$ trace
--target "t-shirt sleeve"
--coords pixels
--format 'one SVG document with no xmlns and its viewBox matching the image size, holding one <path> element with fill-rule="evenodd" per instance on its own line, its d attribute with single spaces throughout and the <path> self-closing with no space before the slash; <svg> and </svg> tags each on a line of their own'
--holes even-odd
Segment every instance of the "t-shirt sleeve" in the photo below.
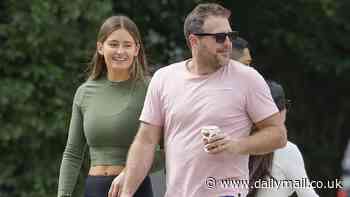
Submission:
<svg viewBox="0 0 350 197">
<path fill-rule="evenodd" d="M 161 88 L 162 83 L 161 82 L 161 76 L 159 71 L 157 71 L 151 80 L 149 85 L 148 88 L 144 104 L 140 118 L 140 121 L 145 122 L 152 125 L 159 126 L 163 126 L 164 119 L 164 115 L 162 107 Z"/>
<path fill-rule="evenodd" d="M 254 123 L 261 121 L 278 112 L 278 109 L 274 102 L 269 88 L 266 82 L 262 76 L 256 71 L 254 70 L 250 70 L 247 82 L 248 88 L 247 101 L 246 105 L 248 114 Z"/>
<path fill-rule="evenodd" d="M 284 155 L 280 156 L 285 158 L 280 161 L 283 168 L 283 170 L 287 179 L 289 180 L 293 180 L 294 182 L 306 180 L 308 185 L 304 185 L 307 187 L 297 187 L 293 188 L 297 195 L 301 197 L 318 197 L 317 193 L 315 191 L 309 184 L 310 184 L 309 179 L 307 175 L 304 163 L 303 157 L 300 151 L 297 146 L 289 142 L 288 143 L 285 150 L 287 150 Z"/>
</svg>

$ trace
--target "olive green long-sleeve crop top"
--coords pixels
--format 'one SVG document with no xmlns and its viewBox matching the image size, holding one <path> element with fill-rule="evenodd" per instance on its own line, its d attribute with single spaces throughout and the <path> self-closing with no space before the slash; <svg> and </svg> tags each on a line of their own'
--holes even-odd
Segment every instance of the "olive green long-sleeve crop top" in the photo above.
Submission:
<svg viewBox="0 0 350 197">
<path fill-rule="evenodd" d="M 68 138 L 61 164 L 58 191 L 58 196 L 67 195 L 71 195 L 75 187 L 84 156 L 84 153 L 87 147 L 90 154 L 91 166 L 102 165 L 125 165 L 128 150 L 138 129 L 139 123 L 139 116 L 142 109 L 147 88 L 147 83 L 142 81 L 128 80 L 120 82 L 113 82 L 108 80 L 104 77 L 96 80 L 89 80 L 80 86 L 76 91 L 73 102 L 72 113 L 68 134 Z M 154 161 L 159 164 L 164 162 Z M 161 158 L 159 155 L 155 158 Z"/>
</svg>

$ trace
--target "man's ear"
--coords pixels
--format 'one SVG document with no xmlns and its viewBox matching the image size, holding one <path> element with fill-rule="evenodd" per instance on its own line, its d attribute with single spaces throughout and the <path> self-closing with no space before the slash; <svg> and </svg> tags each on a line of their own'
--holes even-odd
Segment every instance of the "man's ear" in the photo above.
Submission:
<svg viewBox="0 0 350 197">
<path fill-rule="evenodd" d="M 99 54 L 103 56 L 104 52 L 103 54 L 103 44 L 101 42 L 97 42 L 97 50 Z"/>
<path fill-rule="evenodd" d="M 198 43 L 198 39 L 195 35 L 191 34 L 190 34 L 188 38 L 189 42 L 191 48 L 196 47 L 196 46 Z"/>
</svg>

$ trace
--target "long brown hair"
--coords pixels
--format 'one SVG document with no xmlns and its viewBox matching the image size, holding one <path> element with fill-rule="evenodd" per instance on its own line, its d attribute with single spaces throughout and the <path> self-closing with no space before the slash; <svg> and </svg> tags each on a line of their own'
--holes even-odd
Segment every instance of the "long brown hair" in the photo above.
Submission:
<svg viewBox="0 0 350 197">
<path fill-rule="evenodd" d="M 251 155 L 249 159 L 249 186 L 250 190 L 248 196 L 249 197 L 255 197 L 258 190 L 258 188 L 255 188 L 255 183 L 259 180 L 264 180 L 268 178 L 274 178 L 271 174 L 274 152 L 273 152 L 262 155 Z"/>
<path fill-rule="evenodd" d="M 106 19 L 100 28 L 97 38 L 97 42 L 103 43 L 111 33 L 119 29 L 124 29 L 130 33 L 133 38 L 135 42 L 139 47 L 139 52 L 137 56 L 134 60 L 130 69 L 130 77 L 134 80 L 145 80 L 145 76 L 148 76 L 148 66 L 145 53 L 144 47 L 141 39 L 141 35 L 137 26 L 131 19 L 126 16 L 122 15 L 118 15 L 116 16 L 112 16 Z M 107 73 L 106 64 L 103 55 L 99 54 L 96 47 L 94 55 L 88 67 L 88 79 L 93 80 L 100 78 L 103 74 Z"/>
<path fill-rule="evenodd" d="M 251 155 L 249 158 L 249 185 L 250 190 L 248 196 L 249 197 L 255 197 L 257 193 L 259 188 L 255 188 L 255 183 L 259 180 L 265 180 L 269 178 L 275 179 L 271 174 L 273 162 L 274 152 L 273 152 L 261 155 Z M 270 89 L 273 100 L 280 112 L 281 111 L 285 109 L 286 109 L 286 103 L 285 94 L 282 86 L 276 82 L 274 81 L 267 81 L 267 83 Z M 252 134 L 256 132 L 258 130 L 255 128 L 252 129 Z"/>
</svg>

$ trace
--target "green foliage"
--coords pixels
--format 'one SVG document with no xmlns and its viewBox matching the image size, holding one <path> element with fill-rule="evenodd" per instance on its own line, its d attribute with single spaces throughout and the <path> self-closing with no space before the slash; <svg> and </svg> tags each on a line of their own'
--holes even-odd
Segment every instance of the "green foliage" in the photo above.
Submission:
<svg viewBox="0 0 350 197">
<path fill-rule="evenodd" d="M 349 98 L 350 51 L 349 26 L 350 17 L 346 16 L 345 10 L 349 10 L 349 1 L 340 1 L 326 0 L 322 1 L 310 0 L 297 0 L 288 2 L 273 0 L 268 2 L 264 1 L 256 1 L 250 4 L 246 24 L 242 24 L 240 30 L 243 36 L 250 41 L 259 70 L 267 77 L 278 80 L 285 87 L 287 95 L 293 102 L 292 110 L 288 114 L 288 134 L 290 139 L 298 144 L 302 151 L 310 177 L 315 180 L 333 180 L 340 177 L 340 162 L 343 154 L 344 146 L 349 138 L 347 130 L 349 124 L 346 120 L 346 114 L 350 113 Z M 335 196 L 335 189 L 319 189 L 320 196 Z M 232 9 L 238 8 L 232 2 Z"/>
<path fill-rule="evenodd" d="M 122 13 L 131 17 L 140 27 L 151 65 L 163 66 L 190 56 L 183 35 L 183 22 L 186 15 L 199 1 L 156 0 L 142 1 L 104 1 L 78 0 L 74 1 L 62 0 L 26 0 L 21 1 L 7 0 L 0 2 L 0 71 L 1 75 L 0 94 L 0 158 L 0 196 L 56 196 L 59 166 L 66 139 L 73 94 L 78 85 L 84 81 L 86 64 L 90 60 L 96 41 L 96 35 L 101 22 L 113 13 Z M 345 117 L 350 111 L 349 97 L 350 47 L 350 17 L 349 13 L 350 1 L 344 0 L 308 0 L 278 1 L 247 0 L 245 1 L 218 1 L 232 10 L 232 26 L 241 32 L 241 36 L 249 41 L 253 50 L 253 54 L 261 72 L 266 76 L 282 83 L 289 97 L 293 100 L 293 109 L 289 112 L 288 125 L 290 139 L 298 144 L 302 151 L 311 178 L 319 180 L 334 179 L 340 176 L 340 161 L 343 149 L 349 136 L 345 129 L 350 127 Z M 319 190 L 321 196 L 334 196 L 334 190 Z"/>
<path fill-rule="evenodd" d="M 7 192 L 0 193 L 0 196 L 55 196 L 57 188 L 58 171 L 62 153 L 64 148 L 72 99 L 75 88 L 84 80 L 84 71 L 91 55 L 88 51 L 94 46 L 97 29 L 103 19 L 111 14 L 111 5 L 103 2 L 70 1 L 62 0 L 58 1 L 26 0 L 20 2 L 11 0 L 5 2 L 3 9 L 7 16 L 0 24 L 2 48 L 0 52 L 1 92 L 0 104 L 1 120 L 0 145 L 2 162 L 0 166 L 3 170 L 0 174 L 0 184 Z M 98 7 L 100 12 L 95 12 Z"/>
</svg>

